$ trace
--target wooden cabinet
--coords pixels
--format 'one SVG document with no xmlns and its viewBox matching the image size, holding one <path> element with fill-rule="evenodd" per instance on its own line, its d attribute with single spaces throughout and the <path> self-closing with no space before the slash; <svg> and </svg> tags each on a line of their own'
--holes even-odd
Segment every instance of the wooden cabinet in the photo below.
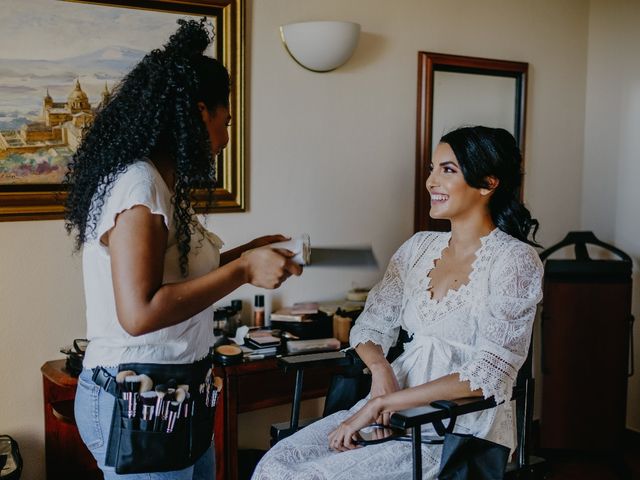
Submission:
<svg viewBox="0 0 640 480">
<path fill-rule="evenodd" d="M 542 393 L 541 444 L 542 448 L 608 452 L 614 452 L 622 447 L 625 428 L 627 393 L 627 377 L 630 366 L 630 336 L 633 318 L 631 314 L 632 285 L 631 280 L 631 262 L 582 259 L 578 260 L 546 260 L 542 322 Z"/>
<path fill-rule="evenodd" d="M 43 381 L 45 432 L 45 451 L 47 480 L 52 480 L 76 478 L 86 480 L 102 479 L 103 477 L 93 457 L 80 438 L 75 422 L 74 411 L 74 400 L 77 383 L 77 379 L 71 376 L 64 368 L 65 360 L 53 360 L 45 363 L 41 369 Z"/>
</svg>

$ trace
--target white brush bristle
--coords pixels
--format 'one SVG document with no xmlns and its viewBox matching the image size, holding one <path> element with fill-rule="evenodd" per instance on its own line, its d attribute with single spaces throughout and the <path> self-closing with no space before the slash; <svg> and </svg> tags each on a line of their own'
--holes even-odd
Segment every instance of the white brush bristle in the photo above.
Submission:
<svg viewBox="0 0 640 480">
<path fill-rule="evenodd" d="M 122 371 L 117 373 L 116 378 L 116 382 L 118 383 L 122 383 L 124 382 L 126 377 L 133 376 L 137 375 L 136 372 L 129 370 L 125 370 L 127 371 Z"/>
<path fill-rule="evenodd" d="M 146 392 L 152 390 L 153 386 L 153 382 L 151 378 L 146 375 L 142 374 L 138 376 L 139 378 L 140 383 L 139 392 Z"/>
<path fill-rule="evenodd" d="M 186 392 L 181 388 L 177 388 L 175 392 L 175 401 L 179 402 L 179 403 L 183 402 L 186 397 Z"/>
</svg>

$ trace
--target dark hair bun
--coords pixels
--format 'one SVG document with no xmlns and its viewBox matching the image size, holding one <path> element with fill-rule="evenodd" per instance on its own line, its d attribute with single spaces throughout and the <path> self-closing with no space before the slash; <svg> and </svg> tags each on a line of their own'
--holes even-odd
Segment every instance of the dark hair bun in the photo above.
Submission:
<svg viewBox="0 0 640 480">
<path fill-rule="evenodd" d="M 169 40 L 164 46 L 164 50 L 168 55 L 182 57 L 192 57 L 202 54 L 213 39 L 213 33 L 209 33 L 206 17 L 203 17 L 200 21 L 179 19 L 177 22 L 180 26 L 176 32 L 172 35 Z"/>
</svg>

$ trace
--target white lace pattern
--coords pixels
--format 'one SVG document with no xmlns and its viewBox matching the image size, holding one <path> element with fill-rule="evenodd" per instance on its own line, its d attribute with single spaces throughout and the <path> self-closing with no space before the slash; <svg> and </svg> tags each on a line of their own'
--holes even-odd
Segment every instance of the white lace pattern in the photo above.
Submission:
<svg viewBox="0 0 640 480">
<path fill-rule="evenodd" d="M 542 265 L 535 249 L 496 229 L 481 240 L 467 284 L 456 290 L 451 290 L 440 300 L 432 299 L 427 290 L 430 280 L 428 275 L 449 242 L 450 233 L 420 232 L 402 245 L 392 258 L 383 279 L 370 293 L 363 313 L 352 330 L 350 341 L 352 346 L 369 341 L 381 346 L 386 353 L 395 342 L 401 326 L 414 338 L 405 347 L 404 352 L 392 365 L 402 388 L 420 385 L 448 374 L 458 373 L 462 381 L 468 380 L 472 389 L 481 389 L 485 397 L 494 396 L 499 405 L 494 409 L 458 417 L 456 432 L 469 433 L 514 448 L 515 440 L 512 406 L 509 400 L 517 373 L 527 356 L 536 306 L 541 299 Z M 257 467 L 253 480 L 276 479 L 377 479 L 410 478 L 412 465 L 410 443 L 394 441 L 341 453 L 329 451 L 326 435 L 351 413 L 344 410 L 319 421 L 272 448 Z M 439 467 L 440 447 L 424 445 L 423 478 L 435 478 Z M 362 407 L 362 402 L 352 408 L 352 413 Z M 432 433 L 431 426 L 425 426 L 425 434 Z"/>
</svg>

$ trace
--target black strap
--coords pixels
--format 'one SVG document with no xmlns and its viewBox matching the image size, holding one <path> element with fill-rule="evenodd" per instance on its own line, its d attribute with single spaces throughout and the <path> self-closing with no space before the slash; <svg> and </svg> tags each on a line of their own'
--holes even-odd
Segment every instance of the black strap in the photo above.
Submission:
<svg viewBox="0 0 640 480">
<path fill-rule="evenodd" d="M 439 419 L 434 420 L 432 423 L 438 435 L 442 437 L 447 433 L 452 433 L 454 429 L 457 415 L 452 409 L 458 406 L 456 403 L 448 400 L 439 400 L 431 403 L 431 406 L 437 408 L 448 411 L 449 417 L 449 422 L 446 428 L 441 420 Z"/>
<path fill-rule="evenodd" d="M 107 392 L 115 397 L 118 397 L 116 380 L 114 376 L 110 374 L 107 370 L 100 366 L 93 369 L 92 381 L 101 387 Z"/>
</svg>

